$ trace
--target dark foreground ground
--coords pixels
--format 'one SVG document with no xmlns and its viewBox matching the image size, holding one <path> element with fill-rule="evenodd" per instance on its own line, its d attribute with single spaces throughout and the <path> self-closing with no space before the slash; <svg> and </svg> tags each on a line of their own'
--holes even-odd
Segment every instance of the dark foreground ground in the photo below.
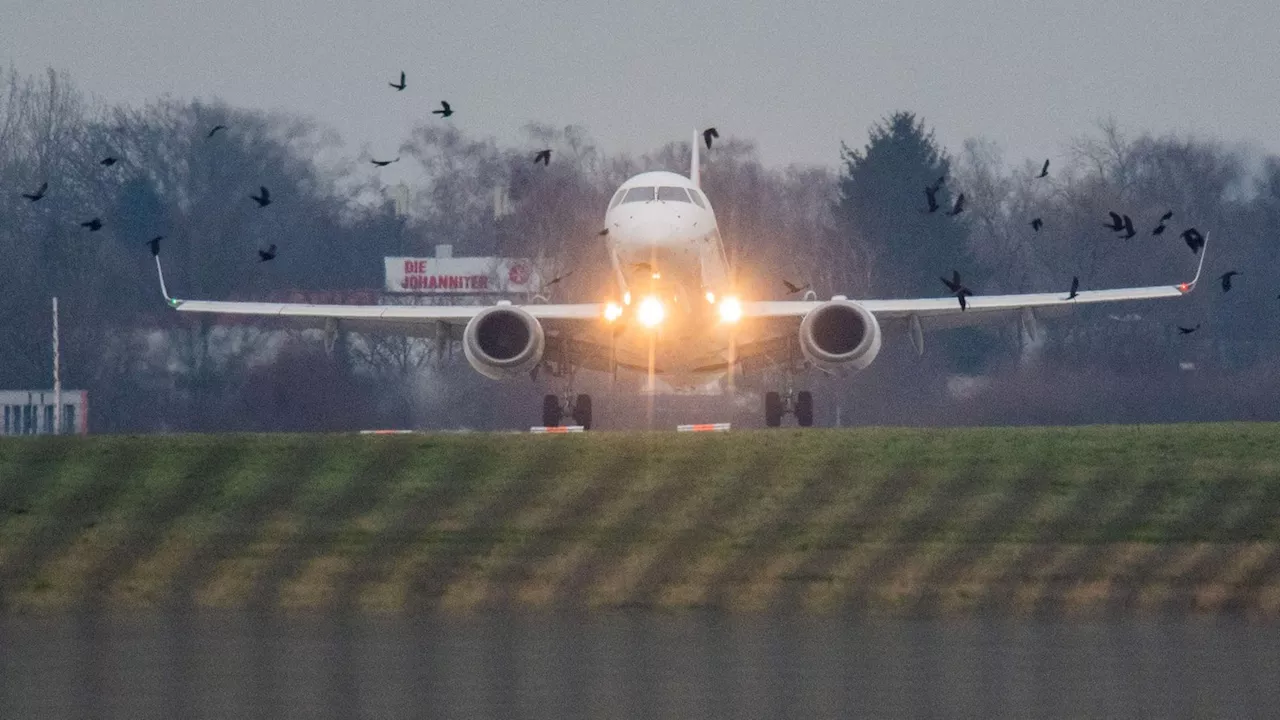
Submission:
<svg viewBox="0 0 1280 720">
<path fill-rule="evenodd" d="M 668 613 L 648 611 L 599 612 L 584 616 L 493 614 L 408 619 L 388 616 L 292 617 L 232 613 L 137 615 L 113 620 L 94 615 L 10 618 L 0 622 L 0 718 L 381 718 L 412 717 L 486 718 L 1081 717 L 1274 717 L 1280 710 L 1280 626 L 1229 618 L 1164 618 L 1079 621 L 960 619 L 851 619 L 813 616 L 769 617 L 700 612 Z"/>
</svg>

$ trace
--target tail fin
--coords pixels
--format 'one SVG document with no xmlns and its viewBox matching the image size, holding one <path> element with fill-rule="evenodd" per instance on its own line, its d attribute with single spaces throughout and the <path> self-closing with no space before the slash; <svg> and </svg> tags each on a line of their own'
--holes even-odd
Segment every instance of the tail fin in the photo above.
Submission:
<svg viewBox="0 0 1280 720">
<path fill-rule="evenodd" d="M 700 153 L 699 142 L 700 140 L 699 133 L 695 128 L 693 135 L 691 146 L 691 157 L 690 178 L 694 186 L 700 188 Z"/>
</svg>

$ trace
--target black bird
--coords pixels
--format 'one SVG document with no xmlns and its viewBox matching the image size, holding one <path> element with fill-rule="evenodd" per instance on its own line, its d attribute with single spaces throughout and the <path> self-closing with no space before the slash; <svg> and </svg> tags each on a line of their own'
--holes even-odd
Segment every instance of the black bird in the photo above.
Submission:
<svg viewBox="0 0 1280 720">
<path fill-rule="evenodd" d="M 44 197 L 48 188 L 48 183 L 45 181 L 35 193 L 29 194 L 23 193 L 22 197 L 32 202 L 38 201 Z"/>
<path fill-rule="evenodd" d="M 960 275 L 957 270 L 953 270 L 952 280 L 949 280 L 944 277 L 940 277 L 940 279 L 952 294 L 960 291 L 963 287 Z"/>
<path fill-rule="evenodd" d="M 1230 291 L 1232 284 L 1232 277 L 1241 274 L 1239 271 L 1232 270 L 1227 272 L 1220 276 L 1221 285 L 1224 293 Z"/>
<path fill-rule="evenodd" d="M 453 114 L 450 104 L 446 101 L 441 101 L 441 109 L 432 111 L 433 114 L 439 114 L 445 119 Z"/>
<path fill-rule="evenodd" d="M 1173 214 L 1175 213 L 1171 210 L 1165 213 L 1165 214 L 1161 216 L 1160 221 L 1162 224 L 1172 218 Z"/>
<path fill-rule="evenodd" d="M 1204 247 L 1205 243 L 1203 236 L 1195 228 L 1191 228 L 1184 231 L 1181 236 L 1195 255 Z"/>
<path fill-rule="evenodd" d="M 1122 237 L 1122 239 L 1130 239 L 1136 235 L 1136 231 L 1134 228 L 1131 218 L 1126 215 L 1123 216 L 1125 233 Z"/>
<path fill-rule="evenodd" d="M 118 158 L 112 156 L 108 156 L 101 160 L 100 164 L 104 166 L 109 167 L 117 163 L 118 162 Z"/>
<path fill-rule="evenodd" d="M 219 124 L 213 127 L 209 132 L 206 137 L 207 139 L 212 137 L 219 131 L 227 129 L 225 125 Z"/>
<path fill-rule="evenodd" d="M 548 166 L 551 156 L 551 149 L 545 149 L 537 152 L 533 160 L 534 163 L 542 162 L 544 166 Z"/>
<path fill-rule="evenodd" d="M 1079 282 L 1078 276 L 1073 276 L 1073 278 L 1069 294 L 1066 299 L 1069 300 L 1075 299 L 1078 296 Z"/>
<path fill-rule="evenodd" d="M 717 130 L 715 127 L 711 127 L 704 130 L 702 134 L 707 149 L 711 149 L 713 139 L 718 139 L 719 135 Z"/>
<path fill-rule="evenodd" d="M 554 278 L 547 282 L 544 287 L 548 287 L 552 285 L 557 284 L 563 280 L 571 276 L 573 272 L 571 269 L 570 271 Z"/>
<path fill-rule="evenodd" d="M 150 248 L 151 254 L 158 257 L 160 241 L 165 237 L 163 236 L 157 236 L 146 242 Z"/>
<path fill-rule="evenodd" d="M 249 195 L 249 197 L 257 203 L 260 208 L 271 204 L 270 194 L 268 189 L 264 186 L 260 186 L 260 196 Z"/>
<path fill-rule="evenodd" d="M 933 187 L 926 187 L 924 191 L 926 195 L 928 206 L 928 213 L 936 212 L 939 208 L 936 198 L 936 194 L 939 188 Z"/>
<path fill-rule="evenodd" d="M 274 259 L 277 254 L 277 246 L 273 243 L 265 250 L 257 250 L 260 258 L 260 262 L 266 262 Z"/>
<path fill-rule="evenodd" d="M 947 214 L 950 216 L 956 216 L 963 212 L 964 208 L 965 197 L 965 193 L 960 193 L 957 198 L 952 210 Z"/>
<path fill-rule="evenodd" d="M 598 236 L 604 236 L 608 235 L 609 231 L 608 228 L 605 228 L 598 232 Z"/>
<path fill-rule="evenodd" d="M 939 177 L 936 181 L 932 187 L 935 191 L 941 189 L 944 183 L 945 185 L 946 175 Z"/>
<path fill-rule="evenodd" d="M 1043 222 L 1041 218 L 1037 217 L 1032 220 L 1030 224 L 1037 233 L 1043 225 Z"/>
<path fill-rule="evenodd" d="M 1165 231 L 1166 227 L 1165 222 L 1162 220 L 1157 227 L 1153 229 L 1152 234 L 1154 236 L 1160 236 Z"/>
<path fill-rule="evenodd" d="M 405 72 L 401 70 L 399 84 L 393 83 L 389 83 L 390 86 L 394 88 L 398 91 L 403 91 L 406 86 L 406 79 Z"/>
<path fill-rule="evenodd" d="M 962 287 L 956 294 L 962 311 L 967 310 L 967 306 L 966 297 L 973 295 L 974 293 L 967 288 Z"/>
<path fill-rule="evenodd" d="M 1050 160 L 1046 159 L 1039 174 L 1035 178 L 1043 178 L 1047 176 L 1049 165 L 1050 167 Z"/>
<path fill-rule="evenodd" d="M 1108 211 L 1111 218 L 1111 224 L 1104 224 L 1104 227 L 1117 232 L 1123 230 L 1125 226 L 1122 217 L 1113 211 Z"/>
<path fill-rule="evenodd" d="M 1200 328 L 1201 324 L 1199 323 L 1193 327 L 1188 328 L 1180 326 L 1178 328 L 1180 334 L 1185 335 L 1190 334 L 1194 332 Z"/>
<path fill-rule="evenodd" d="M 808 282 L 801 286 L 798 286 L 783 278 L 782 282 L 787 290 L 787 294 L 790 295 L 796 294 L 808 289 L 810 285 Z"/>
<path fill-rule="evenodd" d="M 382 161 L 374 159 L 371 160 L 371 163 L 378 167 L 384 167 L 388 165 L 398 161 L 401 157 L 398 157 L 393 160 L 389 161 Z"/>
<path fill-rule="evenodd" d="M 100 230 L 103 225 L 99 217 L 94 217 L 89 221 L 80 223 L 81 226 L 88 228 L 90 232 L 95 232 Z"/>
</svg>

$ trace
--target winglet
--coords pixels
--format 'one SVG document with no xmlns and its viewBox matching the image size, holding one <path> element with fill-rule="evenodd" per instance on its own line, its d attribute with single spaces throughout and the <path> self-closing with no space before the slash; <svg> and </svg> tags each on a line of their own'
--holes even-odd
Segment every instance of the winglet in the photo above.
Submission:
<svg viewBox="0 0 1280 720">
<path fill-rule="evenodd" d="M 1190 292 L 1194 289 L 1200 278 L 1207 253 L 1207 249 L 1211 232 L 1207 232 L 1204 239 L 1204 243 L 1200 251 L 1200 256 L 1196 272 L 1193 280 L 1188 283 L 1182 283 L 1176 286 L 1179 291 L 1185 294 Z"/>
<path fill-rule="evenodd" d="M 182 302 L 173 298 L 168 294 L 159 255 L 157 251 L 154 255 L 156 265 L 162 294 L 168 304 L 176 308 Z"/>
</svg>

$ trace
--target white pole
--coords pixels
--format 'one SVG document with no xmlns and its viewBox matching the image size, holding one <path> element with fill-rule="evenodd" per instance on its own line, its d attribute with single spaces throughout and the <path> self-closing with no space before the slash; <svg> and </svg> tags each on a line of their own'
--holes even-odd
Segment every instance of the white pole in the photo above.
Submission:
<svg viewBox="0 0 1280 720">
<path fill-rule="evenodd" d="M 53 369 L 54 391 L 54 423 L 53 434 L 62 434 L 62 411 L 60 369 L 60 357 L 58 311 L 58 303 L 56 295 L 52 300 L 53 322 Z"/>
</svg>

